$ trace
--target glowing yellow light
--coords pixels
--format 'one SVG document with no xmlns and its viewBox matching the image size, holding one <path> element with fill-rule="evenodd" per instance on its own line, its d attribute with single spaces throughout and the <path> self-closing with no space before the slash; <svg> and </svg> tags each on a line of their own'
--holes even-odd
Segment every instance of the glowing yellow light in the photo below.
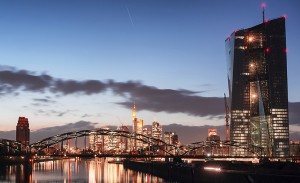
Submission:
<svg viewBox="0 0 300 183">
<path fill-rule="evenodd" d="M 221 168 L 219 167 L 204 167 L 205 170 L 211 171 L 215 171 L 220 172 L 221 170 Z"/>
<path fill-rule="evenodd" d="M 256 98 L 256 95 L 254 94 L 253 93 L 252 98 Z"/>
<path fill-rule="evenodd" d="M 253 65 L 251 62 L 250 67 L 254 67 L 254 63 Z"/>
<path fill-rule="evenodd" d="M 253 40 L 253 37 L 249 37 L 248 40 L 250 42 L 254 41 Z"/>
</svg>

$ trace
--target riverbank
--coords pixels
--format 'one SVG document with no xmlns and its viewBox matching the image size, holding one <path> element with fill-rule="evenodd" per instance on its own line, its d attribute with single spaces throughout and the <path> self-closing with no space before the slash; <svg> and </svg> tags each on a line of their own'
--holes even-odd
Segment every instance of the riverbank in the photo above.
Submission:
<svg viewBox="0 0 300 183">
<path fill-rule="evenodd" d="M 261 164 L 253 164 L 250 162 L 224 161 L 217 161 L 195 162 L 188 164 L 176 163 L 156 162 L 148 161 L 150 162 L 141 161 L 126 160 L 124 163 L 124 168 L 151 174 L 171 181 L 182 182 L 182 183 L 187 182 L 194 183 L 192 182 L 213 183 L 226 182 L 230 183 L 235 182 L 243 183 L 260 182 L 289 182 L 293 183 L 300 182 L 300 165 L 298 164 L 286 162 L 268 162 Z"/>
<path fill-rule="evenodd" d="M 6 165 L 19 164 L 23 164 L 29 161 L 29 158 L 25 156 L 0 156 L 0 165 Z"/>
<path fill-rule="evenodd" d="M 55 160 L 68 159 L 68 157 L 58 156 L 53 157 L 51 156 L 17 156 L 0 156 L 0 165 L 6 165 L 21 164 L 25 164 L 39 162 L 51 161 Z"/>
</svg>

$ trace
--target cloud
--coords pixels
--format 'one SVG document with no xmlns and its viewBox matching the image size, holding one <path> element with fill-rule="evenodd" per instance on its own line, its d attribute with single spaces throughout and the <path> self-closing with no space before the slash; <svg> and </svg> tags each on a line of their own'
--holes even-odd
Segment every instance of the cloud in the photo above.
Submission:
<svg viewBox="0 0 300 183">
<path fill-rule="evenodd" d="M 102 93 L 108 90 L 112 91 L 116 95 L 124 97 L 125 101 L 118 104 L 127 108 L 131 108 L 133 101 L 144 110 L 147 110 L 156 112 L 183 113 L 190 115 L 213 118 L 218 118 L 224 114 L 224 101 L 223 97 L 205 97 L 198 95 L 202 92 L 179 89 L 180 90 L 166 89 L 160 89 L 152 86 L 148 86 L 136 81 L 118 82 L 111 80 L 106 81 L 92 80 L 79 81 L 73 80 L 65 80 L 53 77 L 46 74 L 36 74 L 36 73 L 24 70 L 18 70 L 12 67 L 4 66 L 0 66 L 0 91 L 1 95 L 9 94 L 21 90 L 35 92 L 43 92 L 48 91 L 60 96 L 65 95 L 78 94 L 89 95 Z M 296 111 L 300 111 L 300 102 L 293 103 L 289 103 L 290 113 L 290 124 L 300 124 L 300 114 Z M 55 102 L 48 97 L 41 99 L 33 99 L 36 101 L 34 102 L 47 103 Z M 57 114 L 62 116 L 66 113 L 61 113 Z"/>
<path fill-rule="evenodd" d="M 30 104 L 37 107 L 42 107 L 49 106 L 49 104 L 53 104 L 57 102 L 56 101 L 48 99 L 49 98 L 36 98 L 32 100 L 35 102 Z"/>
<path fill-rule="evenodd" d="M 44 90 L 49 90 L 55 93 L 59 92 L 66 95 L 69 94 L 78 93 L 82 92 L 82 93 L 90 95 L 91 94 L 100 93 L 104 91 L 106 87 L 105 84 L 100 81 L 94 80 L 80 81 L 55 79 L 48 75 L 44 74 L 36 75 L 35 73 L 24 70 L 4 70 L 1 67 L 0 74 L 0 91 L 5 91 L 10 93 L 10 92 L 15 90 L 22 89 L 26 91 L 41 92 L 46 91 Z"/>
<path fill-rule="evenodd" d="M 81 92 L 88 95 L 100 93 L 106 90 L 106 84 L 100 81 L 94 80 L 89 80 L 80 82 L 80 81 L 71 80 L 67 80 L 67 81 L 59 79 L 60 80 L 56 80 L 53 88 L 52 89 L 53 92 L 60 92 L 66 95 L 66 94 L 70 94 L 79 93 Z"/>
<path fill-rule="evenodd" d="M 134 101 L 145 110 L 157 112 L 163 111 L 171 113 L 185 113 L 196 116 L 201 116 L 220 115 L 224 113 L 224 99 L 216 97 L 204 97 L 195 95 L 197 92 L 186 90 L 159 89 L 151 86 L 142 85 L 141 83 L 130 81 L 126 83 L 117 83 L 110 80 L 110 85 L 114 93 L 121 95 L 127 94 L 131 97 L 127 101 L 119 104 L 125 106 L 129 108 L 132 106 L 132 101 Z"/>
<path fill-rule="evenodd" d="M 40 109 L 36 111 L 35 114 L 35 115 L 39 115 L 43 114 L 41 115 L 52 116 L 63 117 L 65 115 L 72 112 L 74 112 L 77 110 L 67 110 L 63 111 L 51 110 L 42 110 Z M 36 106 L 39 107 L 39 105 L 31 104 Z M 75 115 L 77 114 L 72 114 Z"/>
<path fill-rule="evenodd" d="M 94 116 L 89 114 L 85 114 L 80 117 L 83 118 L 91 117 Z"/>
<path fill-rule="evenodd" d="M 45 74 L 39 75 L 34 75 L 34 74 L 24 70 L 14 71 L 8 70 L 0 71 L 0 80 L 1 84 L 0 86 L 0 90 L 9 91 L 7 92 L 21 88 L 27 91 L 42 91 L 50 85 L 53 78 L 50 76 Z"/>
<path fill-rule="evenodd" d="M 34 101 L 44 103 L 56 103 L 56 101 L 48 99 L 49 98 L 37 98 L 33 99 Z"/>
</svg>

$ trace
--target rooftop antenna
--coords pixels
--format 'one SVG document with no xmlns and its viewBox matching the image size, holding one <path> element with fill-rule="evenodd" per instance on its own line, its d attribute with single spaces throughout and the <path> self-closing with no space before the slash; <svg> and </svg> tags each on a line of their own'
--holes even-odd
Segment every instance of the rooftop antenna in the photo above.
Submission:
<svg viewBox="0 0 300 183">
<path fill-rule="evenodd" d="M 132 119 L 135 120 L 136 118 L 136 106 L 134 101 L 132 111 Z"/>
<path fill-rule="evenodd" d="M 265 21 L 265 11 L 266 3 L 263 2 L 261 6 L 262 8 L 263 24 Z"/>
</svg>

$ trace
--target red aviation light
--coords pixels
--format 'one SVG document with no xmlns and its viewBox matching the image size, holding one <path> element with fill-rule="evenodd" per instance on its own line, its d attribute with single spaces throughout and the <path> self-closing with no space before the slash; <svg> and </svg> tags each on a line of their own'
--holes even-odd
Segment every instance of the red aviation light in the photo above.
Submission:
<svg viewBox="0 0 300 183">
<path fill-rule="evenodd" d="M 270 21 L 266 19 L 264 22 L 267 23 Z"/>
<path fill-rule="evenodd" d="M 287 18 L 287 15 L 285 14 L 281 17 L 285 19 Z"/>
<path fill-rule="evenodd" d="M 270 52 L 270 48 L 266 48 L 265 50 L 266 52 Z"/>
<path fill-rule="evenodd" d="M 235 33 L 238 31 L 235 29 L 234 32 Z"/>
<path fill-rule="evenodd" d="M 288 51 L 288 49 L 284 49 L 284 52 L 287 53 Z"/>
<path fill-rule="evenodd" d="M 261 5 L 261 7 L 266 7 L 266 3 L 263 2 Z"/>
</svg>

